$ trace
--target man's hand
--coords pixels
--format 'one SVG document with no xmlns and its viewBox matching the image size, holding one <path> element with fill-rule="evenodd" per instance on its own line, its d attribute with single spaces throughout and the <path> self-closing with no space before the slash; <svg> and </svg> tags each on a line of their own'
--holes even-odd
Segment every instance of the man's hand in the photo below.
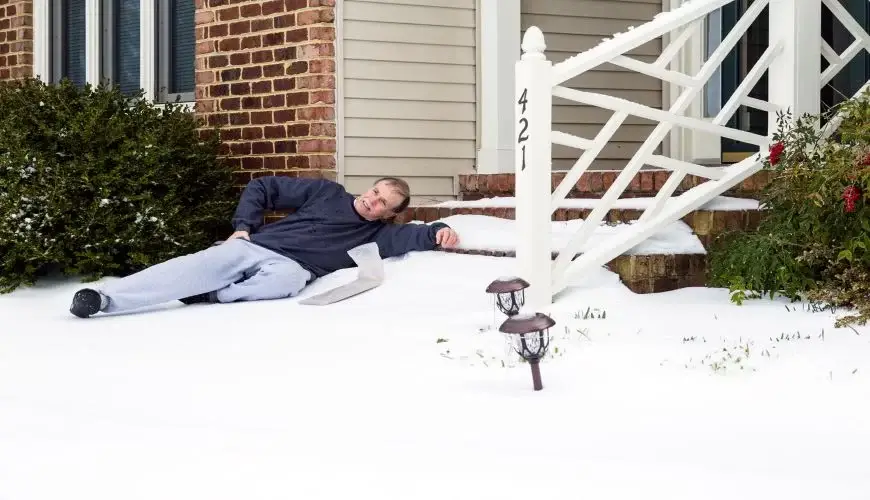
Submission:
<svg viewBox="0 0 870 500">
<path fill-rule="evenodd" d="M 456 246 L 459 242 L 459 236 L 452 228 L 446 227 L 439 230 L 436 234 L 436 243 L 444 248 L 452 248 Z"/>
<path fill-rule="evenodd" d="M 237 239 L 239 238 L 244 239 L 250 241 L 250 236 L 248 232 L 246 231 L 237 231 L 228 237 L 226 241 L 229 241 L 233 239 Z"/>
</svg>

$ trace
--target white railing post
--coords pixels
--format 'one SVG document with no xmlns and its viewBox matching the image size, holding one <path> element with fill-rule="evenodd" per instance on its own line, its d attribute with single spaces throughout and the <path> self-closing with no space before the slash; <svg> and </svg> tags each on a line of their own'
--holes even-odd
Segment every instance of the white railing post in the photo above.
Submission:
<svg viewBox="0 0 870 500">
<path fill-rule="evenodd" d="M 783 50 L 772 62 L 768 71 L 769 102 L 791 112 L 793 120 L 805 114 L 817 115 L 820 109 L 821 55 L 821 0 L 770 0 L 769 9 L 769 34 L 770 46 L 781 40 Z M 777 113 L 769 113 L 768 135 L 772 135 L 777 129 Z"/>
<path fill-rule="evenodd" d="M 552 86 L 553 77 L 552 62 L 547 60 L 544 53 L 546 47 L 543 34 L 539 28 L 532 26 L 525 32 L 522 42 L 523 55 L 516 65 L 515 122 L 515 181 L 517 238 L 516 255 L 520 276 L 529 282 L 530 286 L 526 293 L 526 305 L 532 308 L 542 308 L 552 303 L 552 291 L 551 176 Z"/>
</svg>

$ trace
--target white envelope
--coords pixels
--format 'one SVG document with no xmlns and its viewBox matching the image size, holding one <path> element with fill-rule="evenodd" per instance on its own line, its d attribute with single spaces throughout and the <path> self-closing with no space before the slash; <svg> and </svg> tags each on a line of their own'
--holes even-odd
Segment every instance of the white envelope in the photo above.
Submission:
<svg viewBox="0 0 870 500">
<path fill-rule="evenodd" d="M 376 243 L 372 242 L 354 248 L 348 251 L 349 256 L 354 260 L 358 267 L 358 277 L 353 281 L 317 295 L 301 300 L 299 304 L 310 305 L 328 305 L 355 296 L 379 286 L 383 283 L 385 275 L 383 261 L 379 254 L 379 248 Z"/>
</svg>

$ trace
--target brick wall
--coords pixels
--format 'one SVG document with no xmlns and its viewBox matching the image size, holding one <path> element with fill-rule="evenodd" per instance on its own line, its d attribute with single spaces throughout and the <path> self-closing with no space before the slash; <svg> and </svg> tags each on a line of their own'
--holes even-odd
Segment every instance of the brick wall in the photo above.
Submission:
<svg viewBox="0 0 870 500">
<path fill-rule="evenodd" d="M 273 174 L 334 178 L 336 162 L 335 87 L 335 0 L 197 0 L 196 24 L 196 110 L 210 125 L 221 124 L 229 156 L 238 170 L 237 183 L 244 184 L 254 176 Z"/>
<path fill-rule="evenodd" d="M 0 0 L 0 80 L 17 79 L 32 76 L 33 50 L 33 31 L 32 0 Z"/>
</svg>

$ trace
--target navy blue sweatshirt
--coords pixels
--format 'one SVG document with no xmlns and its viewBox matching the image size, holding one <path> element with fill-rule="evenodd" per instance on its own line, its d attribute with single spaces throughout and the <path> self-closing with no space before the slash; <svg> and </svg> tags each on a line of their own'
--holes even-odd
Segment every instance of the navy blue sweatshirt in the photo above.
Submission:
<svg viewBox="0 0 870 500">
<path fill-rule="evenodd" d="M 354 196 L 347 192 L 342 185 L 328 180 L 292 178 L 280 176 L 267 176 L 252 180 L 243 192 L 232 222 L 236 231 L 244 230 L 250 233 L 252 242 L 293 259 L 311 272 L 317 278 L 340 269 L 357 266 L 346 251 L 366 243 L 377 242 L 382 258 L 398 256 L 408 252 L 432 250 L 436 248 L 435 236 L 437 231 L 447 225 L 442 223 L 424 224 L 391 224 L 380 221 L 369 221 L 361 217 L 353 206 Z M 286 210 L 295 209 L 294 213 L 279 221 L 263 226 L 264 210 Z"/>
</svg>

